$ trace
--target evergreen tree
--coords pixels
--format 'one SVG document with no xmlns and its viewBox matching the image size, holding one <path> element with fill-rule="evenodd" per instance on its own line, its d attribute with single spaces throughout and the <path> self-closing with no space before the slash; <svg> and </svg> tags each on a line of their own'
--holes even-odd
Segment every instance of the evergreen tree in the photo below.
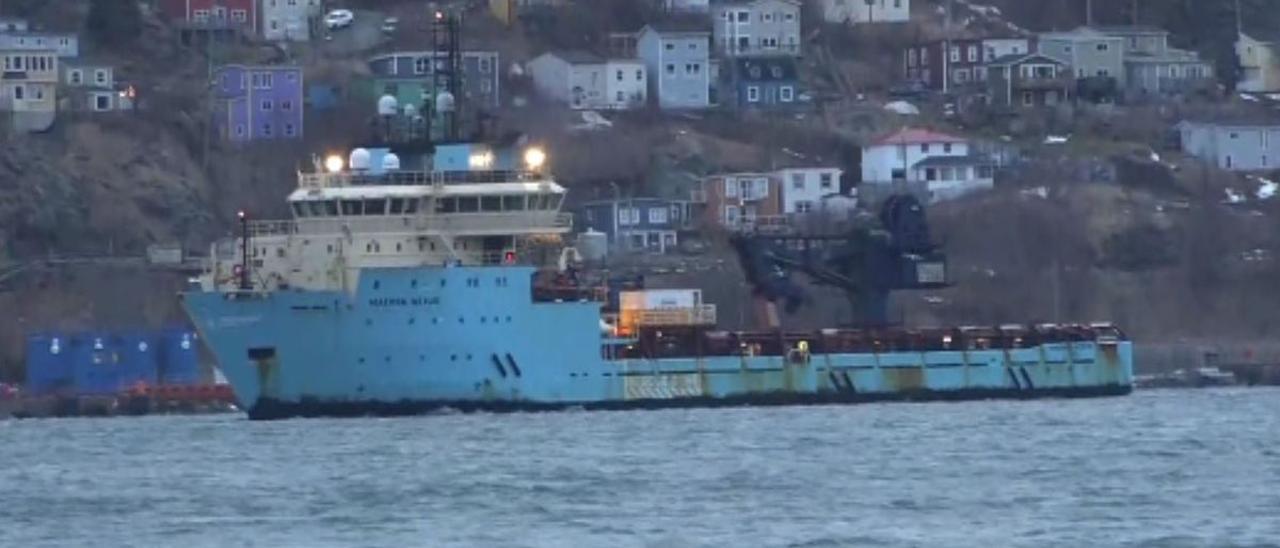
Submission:
<svg viewBox="0 0 1280 548">
<path fill-rule="evenodd" d="M 91 0 L 89 12 L 86 25 L 88 33 L 98 42 L 106 44 L 120 44 L 133 42 L 141 30 L 141 12 L 137 0 Z"/>
</svg>

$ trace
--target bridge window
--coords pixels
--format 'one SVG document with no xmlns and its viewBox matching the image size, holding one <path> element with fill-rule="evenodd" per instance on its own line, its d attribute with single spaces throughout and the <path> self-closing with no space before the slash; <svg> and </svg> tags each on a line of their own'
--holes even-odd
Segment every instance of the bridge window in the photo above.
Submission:
<svg viewBox="0 0 1280 548">
<path fill-rule="evenodd" d="M 405 205 L 404 214 L 416 214 L 419 208 L 419 199 L 414 198 L 412 199 L 407 199 Z"/>
<path fill-rule="evenodd" d="M 502 208 L 506 211 L 520 211 L 525 209 L 525 198 L 522 196 L 502 196 Z"/>
<path fill-rule="evenodd" d="M 501 211 L 501 197 L 497 196 L 483 196 L 481 199 L 481 211 L 486 212 L 497 212 Z"/>
<path fill-rule="evenodd" d="M 292 202 L 291 205 L 294 215 L 299 218 L 306 217 L 308 212 L 303 203 L 299 202 Z"/>
<path fill-rule="evenodd" d="M 363 202 L 359 200 L 342 200 L 342 214 L 345 216 L 358 216 L 363 214 Z"/>
<path fill-rule="evenodd" d="M 436 201 L 436 213 L 454 213 L 458 211 L 458 206 L 456 198 L 441 198 Z"/>
<path fill-rule="evenodd" d="M 309 210 L 309 216 L 316 217 L 324 216 L 326 213 L 326 204 L 331 204 L 331 202 L 309 201 L 305 203 Z"/>
<path fill-rule="evenodd" d="M 405 199 L 401 198 L 391 198 L 389 204 L 389 213 L 393 215 L 399 215 L 404 213 L 405 205 Z"/>
<path fill-rule="evenodd" d="M 463 213 L 476 213 L 479 209 L 479 201 L 478 197 L 472 196 L 458 197 L 458 212 Z"/>
<path fill-rule="evenodd" d="M 364 215 L 382 215 L 386 213 L 386 206 L 387 204 L 385 199 L 367 199 L 364 203 Z"/>
</svg>

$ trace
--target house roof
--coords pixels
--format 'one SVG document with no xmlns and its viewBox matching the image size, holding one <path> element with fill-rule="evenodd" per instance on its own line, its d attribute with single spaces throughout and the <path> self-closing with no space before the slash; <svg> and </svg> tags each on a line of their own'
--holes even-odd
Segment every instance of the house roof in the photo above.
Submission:
<svg viewBox="0 0 1280 548">
<path fill-rule="evenodd" d="M 1280 45 L 1280 30 L 1265 28 L 1245 28 L 1242 33 L 1246 36 L 1256 41 L 1266 44 L 1276 44 Z"/>
<path fill-rule="evenodd" d="M 797 70 L 795 60 L 787 58 L 761 58 L 741 58 L 733 60 L 733 66 L 736 76 L 742 80 L 759 81 L 788 81 L 797 79 Z"/>
<path fill-rule="evenodd" d="M 1280 129 L 1280 118 L 1270 115 L 1253 112 L 1238 112 L 1236 113 L 1219 113 L 1211 115 L 1192 115 L 1175 125 L 1179 128 L 1194 127 L 1239 128 L 1263 128 Z"/>
<path fill-rule="evenodd" d="M 659 21 L 647 24 L 640 32 L 641 34 L 647 29 L 663 35 L 685 34 L 692 35 L 710 35 L 711 31 L 711 26 L 709 20 L 705 18 L 681 17 Z"/>
<path fill-rule="evenodd" d="M 937 167 L 958 167 L 988 165 L 995 163 L 989 158 L 978 156 L 968 155 L 970 156 L 933 156 L 922 160 L 911 166 L 914 168 Z"/>
<path fill-rule="evenodd" d="M 1148 53 L 1138 52 L 1133 52 L 1126 55 L 1125 63 L 1197 63 L 1204 62 L 1197 53 L 1190 51 L 1173 48 L 1169 48 L 1166 53 L 1159 55 L 1153 55 Z"/>
<path fill-rule="evenodd" d="M 557 50 L 546 53 L 557 57 L 570 64 L 597 64 L 605 62 L 603 58 L 592 53 L 580 50 Z"/>
<path fill-rule="evenodd" d="M 1096 31 L 1105 34 L 1117 34 L 1121 35 L 1144 34 L 1171 34 L 1166 30 L 1158 27 L 1147 25 L 1109 25 L 1105 26 L 1096 26 L 1090 27 Z"/>
<path fill-rule="evenodd" d="M 1119 36 L 1115 36 L 1102 33 L 1092 28 L 1086 27 L 1079 27 L 1069 31 L 1046 32 L 1039 35 L 1040 40 L 1053 39 L 1081 40 L 1090 39 L 1105 39 L 1122 40 Z"/>
<path fill-rule="evenodd" d="M 1057 59 L 1050 56 L 1038 53 L 1023 53 L 1021 54 L 1009 54 L 991 60 L 987 64 L 991 66 L 1004 66 L 1020 64 L 1029 61 L 1049 62 L 1058 65 L 1064 65 L 1064 63 Z"/>
<path fill-rule="evenodd" d="M 917 144 L 928 143 L 963 143 L 967 141 L 963 138 L 926 129 L 914 128 L 903 128 L 895 132 L 875 139 L 870 142 L 872 146 Z"/>
</svg>

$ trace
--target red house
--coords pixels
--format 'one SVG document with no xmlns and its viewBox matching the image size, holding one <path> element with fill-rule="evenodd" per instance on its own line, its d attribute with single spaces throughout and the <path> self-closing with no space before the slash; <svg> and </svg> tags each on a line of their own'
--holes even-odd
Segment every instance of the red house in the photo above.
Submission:
<svg viewBox="0 0 1280 548">
<path fill-rule="evenodd" d="M 240 28 L 255 35 L 258 31 L 260 17 L 258 5 L 258 0 L 160 0 L 160 11 L 169 21 L 190 29 L 208 29 L 213 30 L 233 28 Z"/>
<path fill-rule="evenodd" d="M 981 88 L 987 79 L 987 63 L 1008 55 L 1023 55 L 1029 53 L 1032 45 L 1027 38 L 961 38 L 928 42 L 907 48 L 903 53 L 904 76 L 907 80 L 923 82 L 931 90 L 953 92 Z"/>
</svg>

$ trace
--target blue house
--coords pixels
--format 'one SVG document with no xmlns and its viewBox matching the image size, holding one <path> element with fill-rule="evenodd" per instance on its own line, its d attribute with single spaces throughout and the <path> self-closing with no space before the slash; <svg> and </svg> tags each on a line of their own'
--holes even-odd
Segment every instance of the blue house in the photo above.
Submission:
<svg viewBox="0 0 1280 548">
<path fill-rule="evenodd" d="M 726 60 L 722 74 L 722 104 L 729 108 L 741 110 L 752 109 L 775 110 L 784 110 L 808 107 L 809 94 L 803 92 L 798 74 L 796 61 L 792 58 L 780 57 L 754 57 L 730 59 Z"/>
<path fill-rule="evenodd" d="M 688 202 L 655 198 L 621 198 L 614 200 L 601 200 L 584 203 L 578 208 L 576 226 L 604 233 L 615 251 L 645 251 L 665 253 L 678 247 L 678 233 L 691 227 Z"/>
</svg>

